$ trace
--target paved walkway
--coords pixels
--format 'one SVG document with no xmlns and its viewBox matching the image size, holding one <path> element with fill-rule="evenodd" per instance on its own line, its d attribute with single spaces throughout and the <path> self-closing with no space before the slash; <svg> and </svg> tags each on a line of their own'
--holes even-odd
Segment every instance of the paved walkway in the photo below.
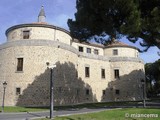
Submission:
<svg viewBox="0 0 160 120">
<path fill-rule="evenodd" d="M 136 107 L 141 108 L 143 107 L 143 103 L 141 101 L 138 105 L 124 106 L 106 106 L 106 108 L 94 109 L 82 108 L 84 109 L 72 109 L 64 110 L 54 111 L 54 116 L 64 116 L 76 114 L 81 114 L 90 113 L 102 111 L 106 110 L 115 109 L 127 108 L 131 108 Z M 0 120 L 30 120 L 34 118 L 40 118 L 44 117 L 43 118 L 48 116 L 49 118 L 49 111 L 44 111 L 46 112 L 30 112 L 26 113 L 28 112 L 22 113 L 0 113 Z M 160 103 L 154 102 L 146 102 L 147 106 L 147 108 L 160 108 Z"/>
<path fill-rule="evenodd" d="M 34 118 L 48 117 L 47 116 L 49 117 L 49 111 L 45 111 L 47 112 L 33 112 L 25 113 L 27 112 L 23 113 L 0 113 L 0 120 L 30 120 Z M 106 108 L 96 109 L 89 109 L 83 108 L 85 109 L 74 109 L 66 110 L 54 111 L 54 116 L 64 116 L 76 114 L 81 114 L 90 113 L 102 111 L 106 110 L 110 110 Z"/>
</svg>

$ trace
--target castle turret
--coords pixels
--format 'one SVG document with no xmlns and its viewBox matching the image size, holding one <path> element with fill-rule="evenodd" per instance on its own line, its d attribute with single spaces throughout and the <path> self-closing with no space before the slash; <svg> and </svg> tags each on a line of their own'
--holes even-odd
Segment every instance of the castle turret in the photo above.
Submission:
<svg viewBox="0 0 160 120">
<path fill-rule="evenodd" d="M 46 15 L 45 14 L 44 7 L 42 5 L 40 12 L 38 16 L 38 22 L 45 22 Z"/>
</svg>

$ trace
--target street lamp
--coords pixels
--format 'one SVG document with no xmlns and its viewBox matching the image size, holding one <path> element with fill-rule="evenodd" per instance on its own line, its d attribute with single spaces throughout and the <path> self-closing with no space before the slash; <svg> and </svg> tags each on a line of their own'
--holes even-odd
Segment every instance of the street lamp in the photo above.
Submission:
<svg viewBox="0 0 160 120">
<path fill-rule="evenodd" d="M 7 84 L 6 80 L 4 83 L 3 81 L 3 86 L 4 90 L 3 95 L 2 108 L 2 112 L 4 112 L 4 104 L 5 96 L 5 92 Z"/>
<path fill-rule="evenodd" d="M 145 108 L 146 107 L 145 94 L 145 80 L 143 79 L 141 80 L 143 92 L 143 107 Z"/>
<path fill-rule="evenodd" d="M 45 63 L 47 64 L 47 68 L 50 69 L 51 73 L 50 71 L 50 119 L 54 118 L 53 117 L 54 101 L 52 100 L 54 100 L 53 91 L 53 69 L 57 66 L 55 64 L 51 65 L 50 64 L 49 62 Z"/>
</svg>

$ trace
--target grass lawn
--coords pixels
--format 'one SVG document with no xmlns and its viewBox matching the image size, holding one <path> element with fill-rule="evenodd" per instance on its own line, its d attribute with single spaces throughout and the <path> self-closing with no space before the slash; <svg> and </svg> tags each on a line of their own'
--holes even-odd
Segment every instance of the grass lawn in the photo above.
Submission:
<svg viewBox="0 0 160 120">
<path fill-rule="evenodd" d="M 50 109 L 44 108 L 34 108 L 24 107 L 20 107 L 14 106 L 16 107 L 10 107 L 6 106 L 5 108 L 4 106 L 4 112 L 32 112 L 45 111 Z M 0 108 L 0 112 L 1 110 L 3 108 Z"/>
<path fill-rule="evenodd" d="M 56 120 L 160 120 L 160 110 L 158 109 L 150 109 L 134 108 L 128 108 L 124 109 L 118 109 L 105 111 L 94 113 L 85 114 L 77 115 L 67 116 L 61 117 L 57 117 L 53 119 Z M 50 119 L 43 118 L 41 119 L 35 119 L 38 120 L 48 120 Z M 148 118 L 147 116 L 148 114 Z M 142 115 L 144 116 L 141 116 Z"/>
<path fill-rule="evenodd" d="M 138 103 L 136 102 L 107 102 L 105 103 L 88 103 L 76 105 L 60 106 L 55 106 L 54 109 L 57 110 L 62 110 L 74 108 L 81 108 L 79 109 L 84 108 L 100 108 L 106 106 L 110 107 L 108 106 L 123 105 L 132 105 Z M 44 108 L 40 107 L 41 108 L 36 107 L 38 108 L 32 107 L 17 107 L 19 106 L 11 107 L 5 106 L 4 108 L 4 112 L 35 112 L 49 110 L 49 106 L 48 108 Z M 0 108 L 0 112 L 2 110 L 1 106 Z"/>
</svg>

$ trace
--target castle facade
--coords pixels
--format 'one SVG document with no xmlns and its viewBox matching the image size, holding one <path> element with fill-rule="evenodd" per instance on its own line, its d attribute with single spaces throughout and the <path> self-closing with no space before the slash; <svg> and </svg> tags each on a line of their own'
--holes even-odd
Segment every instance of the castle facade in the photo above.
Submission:
<svg viewBox="0 0 160 120">
<path fill-rule="evenodd" d="M 50 77 L 51 75 L 50 70 L 47 65 L 57 65 L 53 70 L 52 77 L 54 81 L 54 103 L 57 105 L 64 105 L 91 102 L 119 101 L 140 100 L 143 98 L 142 92 L 143 94 L 141 80 L 145 78 L 144 71 L 144 63 L 139 57 L 138 49 L 123 43 L 116 40 L 112 40 L 112 43 L 106 46 L 90 43 L 80 43 L 78 40 L 71 37 L 69 31 L 59 27 L 46 23 L 44 9 L 42 8 L 38 17 L 38 22 L 34 23 L 15 25 L 6 30 L 7 42 L 0 45 L 0 96 L 3 96 L 3 82 L 6 81 L 7 85 L 5 93 L 5 105 L 10 106 L 49 106 L 50 90 Z M 0 103 L 2 103 L 2 99 L 0 99 Z"/>
</svg>

